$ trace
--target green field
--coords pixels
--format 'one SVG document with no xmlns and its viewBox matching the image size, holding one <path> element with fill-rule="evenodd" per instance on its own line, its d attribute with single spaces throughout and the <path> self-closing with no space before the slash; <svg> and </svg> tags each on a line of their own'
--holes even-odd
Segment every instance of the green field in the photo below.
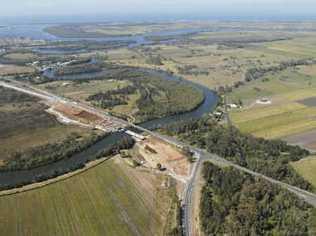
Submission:
<svg viewBox="0 0 316 236">
<path fill-rule="evenodd" d="M 47 186 L 40 189 L 0 198 L 1 215 L 0 222 L 1 234 L 6 235 L 109 235 L 161 235 L 163 228 L 163 214 L 159 215 L 162 211 L 156 203 L 155 194 L 155 179 L 149 174 L 143 174 L 144 181 L 140 184 L 140 177 L 136 177 L 135 171 L 121 164 L 117 164 L 115 160 L 110 160 L 84 173 L 58 183 Z M 162 198 L 168 204 L 168 198 Z M 154 189 L 146 189 L 148 186 Z M 168 207 L 164 211 L 168 212 Z"/>
<path fill-rule="evenodd" d="M 255 81 L 252 81 L 228 94 L 229 101 L 234 103 L 240 100 L 244 103 L 244 108 L 231 111 L 231 117 L 235 125 L 244 132 L 253 134 L 260 137 L 271 138 L 278 138 L 287 137 L 291 135 L 305 132 L 316 128 L 316 121 L 314 117 L 316 114 L 316 107 L 304 105 L 302 101 L 307 98 L 315 97 L 316 91 L 316 73 L 311 75 L 314 70 L 315 66 L 302 66 L 295 69 L 288 69 L 284 71 L 275 73 L 270 73 L 263 78 Z M 257 104 L 256 101 L 262 98 L 267 98 L 271 101 L 270 105 Z"/>
<path fill-rule="evenodd" d="M 316 159 L 315 155 L 297 162 L 292 163 L 292 165 L 298 173 L 302 176 L 316 188 Z"/>
</svg>

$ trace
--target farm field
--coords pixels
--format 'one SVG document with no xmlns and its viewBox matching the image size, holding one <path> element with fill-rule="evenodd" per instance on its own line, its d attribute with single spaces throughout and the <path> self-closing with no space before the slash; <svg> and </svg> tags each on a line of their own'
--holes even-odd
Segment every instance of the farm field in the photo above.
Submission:
<svg viewBox="0 0 316 236">
<path fill-rule="evenodd" d="M 171 194 L 168 189 L 161 188 L 161 182 L 165 178 L 162 176 L 155 176 L 149 173 L 136 170 L 123 164 L 117 159 L 112 159 L 92 169 L 81 174 L 68 179 L 36 190 L 0 198 L 0 204 L 2 211 L 2 216 L 0 222 L 1 232 L 6 235 L 100 235 L 162 235 L 165 222 L 169 209 L 172 203 Z M 161 198 L 157 201 L 157 196 Z"/>
<path fill-rule="evenodd" d="M 253 134 L 258 137 L 291 139 L 292 135 L 302 135 L 316 128 L 316 122 L 315 118 L 316 112 L 316 107 L 311 104 L 316 93 L 316 74 L 310 74 L 315 70 L 315 65 L 309 66 L 300 66 L 296 68 L 292 68 L 281 72 L 273 73 L 264 76 L 264 78 L 246 83 L 246 85 L 234 90 L 228 95 L 229 101 L 234 103 L 238 101 L 242 101 L 244 108 L 236 110 L 232 110 L 230 113 L 233 123 L 244 132 Z M 259 104 L 258 101 L 263 98 L 268 99 L 271 104 Z"/>
<path fill-rule="evenodd" d="M 12 90 L 0 87 L 0 120 L 1 124 L 0 129 L 0 143 L 1 141 L 0 150 L 1 156 L 0 158 L 2 162 L 12 157 L 13 154 L 17 152 L 24 152 L 32 148 L 52 143 L 62 142 L 64 140 L 70 135 L 75 133 L 79 135 L 83 138 L 88 137 L 93 133 L 92 131 L 75 126 L 68 126 L 60 124 L 55 117 L 46 112 L 47 106 L 43 104 L 37 99 Z"/>
</svg>

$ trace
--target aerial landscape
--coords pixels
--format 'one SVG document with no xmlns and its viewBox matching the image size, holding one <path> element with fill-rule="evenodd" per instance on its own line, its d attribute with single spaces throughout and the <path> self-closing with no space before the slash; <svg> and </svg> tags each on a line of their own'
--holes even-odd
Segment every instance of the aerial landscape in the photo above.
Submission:
<svg viewBox="0 0 316 236">
<path fill-rule="evenodd" d="M 75 5 L 73 1 L 32 0 L 21 3 L 17 0 L 11 0 L 0 9 L 0 210 L 0 235 L 18 236 L 41 235 L 178 236 L 198 236 L 219 235 L 246 236 L 267 235 L 316 236 L 316 17 L 311 9 L 315 9 L 316 5 L 311 0 L 291 1 L 287 4 L 280 0 L 266 1 L 228 0 L 222 3 L 213 3 L 203 0 L 192 1 L 178 0 L 168 3 L 155 0 L 128 2 L 123 1 L 79 0 Z"/>
</svg>

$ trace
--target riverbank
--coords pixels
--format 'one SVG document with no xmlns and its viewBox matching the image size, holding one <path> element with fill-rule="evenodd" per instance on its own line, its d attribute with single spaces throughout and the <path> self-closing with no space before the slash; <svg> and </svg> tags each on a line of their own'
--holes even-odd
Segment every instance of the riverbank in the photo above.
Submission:
<svg viewBox="0 0 316 236">
<path fill-rule="evenodd" d="M 97 166 L 110 159 L 112 157 L 103 157 L 103 158 L 87 163 L 84 168 L 73 171 L 63 175 L 58 176 L 55 178 L 50 179 L 42 182 L 26 185 L 22 187 L 8 190 L 0 191 L 0 197 L 5 196 L 21 193 L 37 189 L 42 188 L 55 183 L 60 182 L 85 172 Z"/>
</svg>

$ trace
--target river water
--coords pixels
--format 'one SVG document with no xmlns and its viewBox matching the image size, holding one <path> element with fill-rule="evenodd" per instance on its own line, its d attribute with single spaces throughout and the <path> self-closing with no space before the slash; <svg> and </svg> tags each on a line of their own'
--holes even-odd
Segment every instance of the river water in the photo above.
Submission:
<svg viewBox="0 0 316 236">
<path fill-rule="evenodd" d="M 206 31 L 206 29 L 198 28 L 179 29 L 159 31 L 145 33 L 141 35 L 121 36 L 110 36 L 93 38 L 93 37 L 68 38 L 64 37 L 59 37 L 48 33 L 43 30 L 49 26 L 53 26 L 56 24 L 19 24 L 15 25 L 11 25 L 0 27 L 0 38 L 27 38 L 35 40 L 59 41 L 87 41 L 110 42 L 130 42 L 129 47 L 133 47 L 143 45 L 151 44 L 155 43 L 148 38 L 157 36 L 161 37 L 170 36 L 177 36 L 193 34 Z M 50 53 L 50 50 L 40 49 L 36 50 L 39 52 L 43 51 L 44 52 Z M 59 53 L 59 51 L 53 50 L 54 53 Z"/>
<path fill-rule="evenodd" d="M 76 154 L 70 158 L 61 160 L 54 163 L 28 170 L 7 172 L 0 172 L 0 186 L 15 185 L 23 183 L 29 183 L 35 180 L 37 176 L 46 175 L 52 175 L 57 170 L 74 167 L 82 163 L 93 160 L 94 156 L 101 150 L 112 147 L 117 141 L 126 135 L 126 134 L 119 132 L 110 135 L 80 153 Z M 148 129 L 152 129 L 177 122 L 199 118 L 213 111 L 218 102 L 218 98 L 215 92 L 201 85 L 196 84 L 192 82 L 186 81 L 180 78 L 161 71 L 148 70 L 154 75 L 158 74 L 162 77 L 168 80 L 180 80 L 184 83 L 186 83 L 202 91 L 205 96 L 205 100 L 199 107 L 192 111 L 181 114 L 171 116 L 157 119 L 142 123 L 140 126 Z M 28 32 L 36 32 L 44 28 L 39 26 Z M 40 39 L 46 39 L 47 35 L 43 33 L 45 35 L 36 35 L 38 37 L 46 36 Z M 0 28 L 0 37 L 3 36 L 3 32 Z M 24 37 L 28 35 L 21 35 Z"/>
</svg>

